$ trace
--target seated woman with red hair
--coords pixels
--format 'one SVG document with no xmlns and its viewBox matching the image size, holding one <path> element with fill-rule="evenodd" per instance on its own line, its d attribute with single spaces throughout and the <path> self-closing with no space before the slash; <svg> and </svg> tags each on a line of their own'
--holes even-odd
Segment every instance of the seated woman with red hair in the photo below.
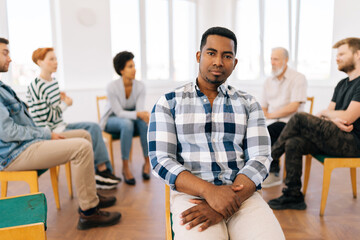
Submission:
<svg viewBox="0 0 360 240">
<path fill-rule="evenodd" d="M 41 71 L 39 76 L 32 81 L 28 87 L 27 96 L 27 100 L 29 107 L 29 111 L 34 121 L 37 126 L 50 128 L 52 132 L 60 133 L 67 138 L 76 138 L 78 131 L 68 131 L 71 130 L 83 129 L 88 131 L 91 135 L 94 154 L 95 169 L 96 175 L 96 186 L 100 189 L 114 189 L 121 180 L 121 179 L 112 174 L 112 167 L 110 163 L 106 147 L 102 137 L 102 131 L 98 124 L 90 122 L 81 122 L 68 124 L 63 121 L 63 112 L 72 105 L 73 101 L 65 92 L 60 92 L 58 82 L 51 75 L 56 72 L 58 64 L 56 56 L 53 48 L 39 48 L 33 52 L 32 58 L 33 62 L 39 66 Z"/>
</svg>

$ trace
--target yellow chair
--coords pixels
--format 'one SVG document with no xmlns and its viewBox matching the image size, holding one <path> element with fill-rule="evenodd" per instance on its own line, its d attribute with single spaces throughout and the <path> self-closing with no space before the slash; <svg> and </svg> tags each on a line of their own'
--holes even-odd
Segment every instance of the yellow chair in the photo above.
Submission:
<svg viewBox="0 0 360 240">
<path fill-rule="evenodd" d="M 109 151 L 110 159 L 113 170 L 114 172 L 115 170 L 114 158 L 113 151 L 113 141 L 116 140 L 120 140 L 120 136 L 113 135 L 104 131 L 102 133 L 103 137 L 108 144 L 109 146 Z M 98 96 L 96 97 L 97 109 L 97 113 L 99 124 L 102 115 L 101 112 L 100 101 L 102 101 L 107 100 L 107 96 Z M 130 150 L 129 160 L 131 163 L 132 159 L 132 146 Z"/>
<path fill-rule="evenodd" d="M 355 198 L 357 197 L 356 174 L 356 168 L 360 166 L 360 158 L 340 157 L 329 156 L 323 155 L 312 155 L 308 154 L 306 157 L 304 179 L 303 194 L 305 195 L 307 190 L 310 173 L 311 163 L 313 157 L 320 162 L 324 166 L 323 181 L 322 193 L 320 209 L 320 216 L 324 215 L 325 208 L 330 184 L 332 170 L 336 168 L 350 168 L 350 173 L 352 186 L 353 196 Z"/>
<path fill-rule="evenodd" d="M 166 240 L 172 240 L 173 238 L 172 228 L 171 221 L 170 203 L 170 188 L 169 186 L 165 184 L 165 214 L 166 232 Z"/>
<path fill-rule="evenodd" d="M 38 177 L 47 170 L 41 170 L 37 171 L 36 170 L 32 171 L 0 171 L 1 193 L 1 199 L 7 196 L 8 181 L 23 181 L 27 182 L 30 188 L 30 193 L 35 193 L 39 192 Z M 51 182 L 53 187 L 54 197 L 57 209 L 60 209 L 60 202 L 59 197 L 58 182 L 59 166 L 56 166 L 49 169 L 50 171 Z M 71 170 L 71 166 L 69 162 L 65 164 L 65 168 L 67 181 L 69 194 L 72 199 L 73 196 L 72 183 Z"/>
<path fill-rule="evenodd" d="M 310 114 L 314 113 L 313 112 L 314 98 L 314 97 L 307 97 L 307 101 L 311 102 L 310 103 L 309 115 Z M 286 172 L 285 161 L 284 159 L 283 174 L 283 180 L 285 180 L 286 176 Z M 285 155 L 284 158 L 285 160 Z"/>
</svg>

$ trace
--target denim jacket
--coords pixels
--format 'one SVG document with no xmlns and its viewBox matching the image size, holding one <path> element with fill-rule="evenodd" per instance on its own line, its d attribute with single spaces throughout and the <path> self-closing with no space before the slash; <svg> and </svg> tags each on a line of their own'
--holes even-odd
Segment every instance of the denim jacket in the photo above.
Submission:
<svg viewBox="0 0 360 240">
<path fill-rule="evenodd" d="M 19 99 L 11 88 L 0 81 L 0 171 L 2 170 L 21 154 L 25 149 L 33 143 L 38 141 L 51 139 L 51 131 L 47 128 L 36 127 L 29 113 L 28 113 L 26 105 Z"/>
</svg>

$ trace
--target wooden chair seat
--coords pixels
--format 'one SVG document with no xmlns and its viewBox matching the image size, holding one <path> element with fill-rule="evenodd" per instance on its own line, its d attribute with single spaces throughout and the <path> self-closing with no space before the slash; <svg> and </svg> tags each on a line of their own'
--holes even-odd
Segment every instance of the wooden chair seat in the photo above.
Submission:
<svg viewBox="0 0 360 240">
<path fill-rule="evenodd" d="M 35 171 L 0 171 L 1 193 L 1 198 L 7 197 L 8 181 L 24 181 L 28 183 L 30 188 L 30 193 L 35 193 L 39 192 L 38 177 L 42 174 L 48 170 L 47 169 Z M 56 166 L 49 169 L 50 171 L 51 182 L 53 187 L 54 197 L 57 209 L 60 209 L 60 205 L 58 185 L 58 179 L 60 166 Z M 69 194 L 72 199 L 73 196 L 72 184 L 71 167 L 71 163 L 69 162 L 65 164 L 64 163 L 65 169 Z"/>
</svg>

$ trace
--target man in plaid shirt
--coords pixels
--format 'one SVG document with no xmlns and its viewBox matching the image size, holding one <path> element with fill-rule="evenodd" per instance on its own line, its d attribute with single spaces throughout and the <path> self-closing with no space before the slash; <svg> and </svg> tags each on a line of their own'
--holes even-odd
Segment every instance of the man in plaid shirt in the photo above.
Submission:
<svg viewBox="0 0 360 240">
<path fill-rule="evenodd" d="M 262 181 L 267 177 L 271 161 L 270 150 L 270 140 L 265 123 L 265 119 L 259 103 L 251 96 L 226 84 L 226 80 L 231 74 L 237 63 L 236 55 L 237 42 L 235 34 L 226 28 L 216 27 L 209 29 L 203 34 L 200 47 L 200 51 L 195 54 L 199 65 L 199 71 L 196 82 L 187 84 L 161 97 L 155 105 L 152 112 L 148 131 L 149 153 L 154 174 L 162 179 L 172 188 L 171 195 L 171 209 L 175 239 L 284 239 L 284 235 L 278 222 L 271 210 L 256 190 L 261 188 Z"/>
</svg>

